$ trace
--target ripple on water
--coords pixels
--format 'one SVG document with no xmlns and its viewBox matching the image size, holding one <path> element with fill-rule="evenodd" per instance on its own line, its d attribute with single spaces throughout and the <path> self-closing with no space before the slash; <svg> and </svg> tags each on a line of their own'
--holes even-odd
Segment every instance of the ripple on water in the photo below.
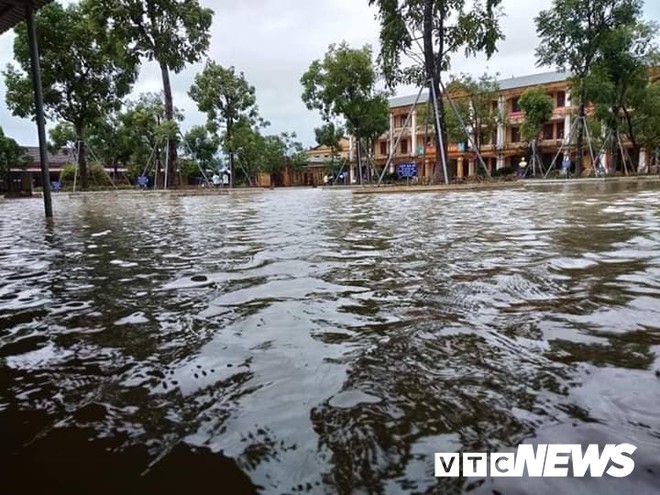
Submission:
<svg viewBox="0 0 660 495">
<path fill-rule="evenodd" d="M 7 471 L 6 489 L 15 493 L 57 491 L 50 478 L 91 493 L 101 484 L 119 493 L 174 485 L 168 474 L 192 473 L 199 487 L 242 483 L 234 493 L 291 493 L 520 493 L 530 491 L 520 480 L 463 482 L 433 478 L 433 453 L 506 449 L 523 442 L 630 441 L 641 447 L 635 459 L 642 468 L 625 481 L 598 484 L 596 493 L 617 494 L 660 485 L 657 463 L 660 426 L 658 380 L 660 349 L 660 191 L 652 185 L 629 188 L 607 184 L 596 187 L 546 188 L 488 193 L 354 196 L 349 191 L 280 190 L 197 197 L 161 195 L 55 196 L 56 225 L 43 223 L 40 201 L 6 202 L 0 208 L 0 458 Z M 575 485 L 555 480 L 534 485 L 534 494 L 571 493 Z M 42 458 L 58 466 L 44 475 Z"/>
</svg>

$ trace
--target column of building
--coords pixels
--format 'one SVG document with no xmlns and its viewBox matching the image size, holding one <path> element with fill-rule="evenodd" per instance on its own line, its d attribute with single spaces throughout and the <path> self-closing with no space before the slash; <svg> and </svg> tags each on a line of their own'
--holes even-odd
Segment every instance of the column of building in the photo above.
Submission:
<svg viewBox="0 0 660 495">
<path fill-rule="evenodd" d="M 394 115 L 390 110 L 389 121 L 389 125 L 390 129 L 389 134 L 389 148 L 388 157 L 390 156 L 394 157 L 395 153 L 394 147 L 395 141 L 395 135 L 394 130 L 395 120 Z M 388 172 L 393 174 L 394 169 L 393 160 L 391 160 Z"/>
<path fill-rule="evenodd" d="M 411 143 L 411 156 L 416 158 L 418 154 L 417 151 L 417 110 L 413 109 L 411 121 L 412 121 L 411 138 L 412 142 Z"/>
<path fill-rule="evenodd" d="M 506 112 L 506 99 L 501 94 L 498 99 L 498 109 L 500 120 L 498 124 L 497 131 L 497 162 L 496 167 L 498 170 L 505 167 L 505 162 L 503 152 L 505 144 L 506 132 L 505 122 Z"/>
</svg>

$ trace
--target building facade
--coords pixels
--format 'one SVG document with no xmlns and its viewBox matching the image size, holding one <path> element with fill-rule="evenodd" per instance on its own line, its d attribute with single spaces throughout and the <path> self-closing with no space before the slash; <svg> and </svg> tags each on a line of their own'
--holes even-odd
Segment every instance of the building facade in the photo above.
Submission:
<svg viewBox="0 0 660 495">
<path fill-rule="evenodd" d="M 554 108 L 551 120 L 544 127 L 538 147 L 544 163 L 550 163 L 561 147 L 570 137 L 573 122 L 571 116 L 576 109 L 571 103 L 567 73 L 550 72 L 542 74 L 499 80 L 499 95 L 492 102 L 492 111 L 499 113 L 500 121 L 497 130 L 480 145 L 480 152 L 489 173 L 507 167 L 517 166 L 523 158 L 529 156 L 528 144 L 522 141 L 520 129 L 524 116 L 519 104 L 519 99 L 528 88 L 541 86 L 552 99 Z M 429 93 L 423 93 L 415 110 L 409 115 L 415 101 L 415 96 L 390 99 L 390 130 L 379 138 L 373 151 L 379 169 L 390 161 L 389 172 L 394 173 L 398 165 L 415 163 L 417 170 L 417 177 L 431 180 L 436 157 L 434 127 L 418 117 L 422 108 L 427 106 Z M 476 175 L 480 165 L 467 137 L 463 143 L 448 142 L 449 160 L 455 163 L 458 178 Z M 451 107 L 447 104 L 444 112 L 452 112 Z M 590 160 L 584 166 L 590 166 Z"/>
</svg>

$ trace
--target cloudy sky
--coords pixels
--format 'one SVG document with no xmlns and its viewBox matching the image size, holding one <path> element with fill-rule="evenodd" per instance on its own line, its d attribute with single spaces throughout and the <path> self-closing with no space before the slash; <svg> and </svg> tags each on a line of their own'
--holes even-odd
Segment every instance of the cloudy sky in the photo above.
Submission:
<svg viewBox="0 0 660 495">
<path fill-rule="evenodd" d="M 364 0 L 201 0 L 202 4 L 215 10 L 209 57 L 225 66 L 234 65 L 256 89 L 261 115 L 271 123 L 270 134 L 293 130 L 307 147 L 314 144 L 313 128 L 321 123 L 318 115 L 306 109 L 301 100 L 300 77 L 312 61 L 323 56 L 329 44 L 345 40 L 356 48 L 370 42 L 377 50 L 378 38 L 378 24 L 374 17 L 375 10 Z M 479 75 L 487 71 L 503 78 L 525 75 L 550 70 L 535 67 L 534 49 L 537 43 L 533 19 L 540 11 L 551 6 L 550 0 L 502 0 L 505 15 L 502 24 L 507 39 L 499 44 L 499 50 L 489 62 L 482 58 L 467 59 L 456 55 L 452 62 L 452 72 Z M 173 76 L 175 105 L 185 111 L 184 129 L 204 122 L 205 118 L 186 94 L 203 62 Z M 0 79 L 0 124 L 5 133 L 25 145 L 37 145 L 36 127 L 29 120 L 13 117 L 6 107 L 4 82 Z M 161 90 L 161 80 L 157 66 L 145 63 L 133 93 Z M 0 35 L 0 67 L 4 68 L 12 59 L 13 32 Z M 645 18 L 660 20 L 660 1 L 646 0 Z M 412 88 L 399 88 L 398 95 L 414 93 Z"/>
</svg>

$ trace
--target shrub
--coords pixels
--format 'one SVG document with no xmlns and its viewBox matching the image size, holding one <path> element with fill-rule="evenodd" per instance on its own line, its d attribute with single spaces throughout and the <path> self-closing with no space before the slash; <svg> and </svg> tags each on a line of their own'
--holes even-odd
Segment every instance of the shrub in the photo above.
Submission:
<svg viewBox="0 0 660 495">
<path fill-rule="evenodd" d="M 98 163 L 88 164 L 88 173 L 90 185 L 101 186 L 111 186 L 112 183 L 110 178 L 102 166 Z M 76 164 L 70 163 L 64 166 L 60 175 L 60 180 L 67 185 L 73 184 L 76 171 Z M 78 181 L 80 178 L 78 172 Z"/>
<path fill-rule="evenodd" d="M 517 172 L 517 167 L 515 166 L 509 166 L 493 171 L 491 175 L 493 177 L 502 177 L 510 175 L 515 175 Z"/>
</svg>

